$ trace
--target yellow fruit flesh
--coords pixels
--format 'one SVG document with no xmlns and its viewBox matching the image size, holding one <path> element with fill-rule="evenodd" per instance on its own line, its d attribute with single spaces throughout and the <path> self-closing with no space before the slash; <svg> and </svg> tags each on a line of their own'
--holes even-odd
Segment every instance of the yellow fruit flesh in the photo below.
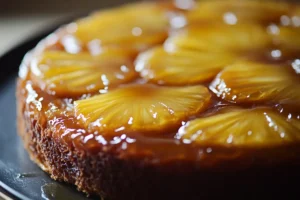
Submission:
<svg viewBox="0 0 300 200">
<path fill-rule="evenodd" d="M 226 66 L 232 63 L 236 57 L 228 53 L 214 53 L 202 52 L 184 49 L 178 49 L 174 51 L 169 52 L 160 47 L 158 47 L 143 53 L 137 58 L 136 63 L 136 70 L 140 73 L 142 77 L 152 82 L 165 85 L 181 85 L 201 83 L 208 81 L 212 79 Z"/>
<path fill-rule="evenodd" d="M 207 21 L 222 21 L 225 23 L 233 25 L 233 24 L 248 23 L 260 23 L 275 22 L 279 21 L 280 17 L 288 13 L 291 7 L 289 4 L 281 2 L 263 1 L 250 1 L 228 0 L 230 1 L 219 0 L 211 1 L 207 0 L 198 2 L 195 6 L 191 11 L 187 13 L 187 18 L 190 23 L 200 22 Z"/>
<path fill-rule="evenodd" d="M 118 130 L 151 132 L 160 131 L 170 128 L 175 125 L 179 126 L 182 120 L 186 120 L 190 116 L 196 114 L 207 108 L 210 101 L 211 96 L 206 87 L 202 86 L 178 87 L 157 87 L 159 86 L 144 84 L 146 85 L 130 85 L 111 91 L 106 94 L 98 95 L 85 100 L 74 101 L 76 116 L 80 118 L 84 125 L 88 128 L 96 129 L 102 131 L 104 134 L 117 132 Z"/>
<path fill-rule="evenodd" d="M 277 31 L 276 32 L 276 27 L 273 33 L 271 33 L 273 40 L 275 44 L 278 44 L 278 46 L 287 47 L 298 50 L 299 52 L 300 46 L 300 36 L 299 38 L 300 32 L 300 27 L 289 27 L 279 26 Z M 300 22 L 300 17 L 299 20 Z"/>
<path fill-rule="evenodd" d="M 214 115 L 192 120 L 180 129 L 176 137 L 181 139 L 185 139 L 200 145 L 215 145 L 243 147 L 266 146 L 289 144 L 295 142 L 300 141 L 300 119 L 289 119 L 283 116 L 269 108 L 242 109 L 240 108 L 228 108 L 220 111 Z"/>
<path fill-rule="evenodd" d="M 137 75 L 134 70 L 132 62 L 129 56 L 119 51 L 109 50 L 103 52 L 97 56 L 93 56 L 87 53 L 71 54 L 58 51 L 46 51 L 38 58 L 31 63 L 31 68 L 33 80 L 35 80 L 40 86 L 52 91 L 58 95 L 79 95 L 91 92 L 95 92 L 106 87 L 130 81 L 134 79 Z"/>
<path fill-rule="evenodd" d="M 60 97 L 75 96 L 91 93 L 93 97 L 75 102 L 75 114 L 80 123 L 90 132 L 113 136 L 125 131 L 141 134 L 167 134 L 168 139 L 181 126 L 181 122 L 196 118 L 185 127 L 187 131 L 179 138 L 198 141 L 198 130 L 202 128 L 208 130 L 207 134 L 199 137 L 199 144 L 210 145 L 208 144 L 228 145 L 227 141 L 235 137 L 234 145 L 271 145 L 299 139 L 289 133 L 298 133 L 298 122 L 291 125 L 283 120 L 286 113 L 276 113 L 270 109 L 260 109 L 249 110 L 235 109 L 210 115 L 203 118 L 197 118 L 201 113 L 220 104 L 227 106 L 232 104 L 245 107 L 270 106 L 284 106 L 293 117 L 300 109 L 300 89 L 299 78 L 288 67 L 254 63 L 253 58 L 258 61 L 261 52 L 279 51 L 282 55 L 287 51 L 289 56 L 298 52 L 300 41 L 298 37 L 299 28 L 294 23 L 286 26 L 272 23 L 281 20 L 280 15 L 286 14 L 287 8 L 285 3 L 238 1 L 207 1 L 199 4 L 193 9 L 179 14 L 182 20 L 187 20 L 187 26 L 182 25 L 180 29 L 169 30 L 169 15 L 163 7 L 145 4 L 119 8 L 97 13 L 72 24 L 74 30 L 61 37 L 74 37 L 80 48 L 79 53 L 73 54 L 64 46 L 68 53 L 48 50 L 31 63 L 31 79 L 42 88 Z M 261 125 L 266 123 L 267 118 L 263 111 L 267 112 L 271 118 L 287 136 L 282 139 L 278 137 L 279 131 L 271 132 L 270 127 Z M 218 96 L 212 98 L 207 88 L 196 84 L 207 84 L 213 80 L 209 88 Z M 247 138 L 243 133 L 249 129 L 256 134 Z M 137 83 L 143 84 L 146 82 L 166 86 L 142 85 L 133 85 Z M 108 93 L 93 96 L 101 89 Z M 140 52 L 136 60 L 135 71 L 132 60 Z M 277 134 L 268 144 L 267 138 Z M 156 45 L 161 46 L 148 50 L 148 48 Z M 236 16 L 236 23 L 231 23 L 230 18 L 234 20 Z M 288 60 L 283 56 L 283 63 Z M 233 131 L 234 135 L 230 135 L 229 130 Z M 97 51 L 91 51 L 94 46 Z M 251 61 L 240 61 L 246 59 Z"/>
<path fill-rule="evenodd" d="M 299 51 L 300 41 L 299 37 L 300 31 L 300 27 L 287 27 L 271 24 L 267 27 L 253 24 L 241 24 L 232 26 L 219 24 L 204 24 L 200 26 L 192 26 L 169 37 L 165 43 L 165 48 L 173 50 L 179 48 L 184 48 L 193 50 L 215 52 L 233 52 L 238 54 L 256 51 L 258 50 L 272 48 L 294 49 Z"/>
<path fill-rule="evenodd" d="M 219 25 L 207 25 L 191 27 L 180 33 L 176 34 L 172 37 L 167 40 L 165 46 L 168 48 L 176 49 L 177 48 L 185 48 L 204 51 L 217 52 L 239 51 L 243 51 L 253 49 L 265 48 L 268 44 L 272 43 L 270 38 L 266 30 L 262 27 L 258 25 L 247 24 L 232 26 L 217 24 Z"/>
<path fill-rule="evenodd" d="M 126 6 L 102 12 L 96 13 L 87 18 L 81 20 L 77 22 L 77 29 L 74 34 L 81 42 L 86 43 L 95 40 L 99 40 L 102 46 L 110 45 L 119 46 L 124 48 L 143 49 L 149 46 L 160 43 L 167 37 L 168 21 L 165 10 L 159 7 L 145 3 L 133 6 Z"/>
<path fill-rule="evenodd" d="M 267 102 L 280 103 L 287 102 L 299 105 L 300 101 L 300 85 L 299 78 L 286 66 L 281 66 L 261 64 L 250 62 L 239 62 L 224 69 L 215 79 L 210 85 L 210 89 L 219 97 L 228 101 L 236 103 L 257 103 Z"/>
</svg>

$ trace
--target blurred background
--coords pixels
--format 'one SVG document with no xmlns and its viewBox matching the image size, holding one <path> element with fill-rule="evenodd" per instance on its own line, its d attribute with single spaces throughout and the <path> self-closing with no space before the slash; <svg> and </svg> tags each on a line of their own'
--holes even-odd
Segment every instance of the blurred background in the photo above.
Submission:
<svg viewBox="0 0 300 200">
<path fill-rule="evenodd" d="M 110 7 L 131 2 L 140 1 L 138 0 L 0 0 L 0 56 L 7 51 L 22 41 L 28 38 L 36 35 L 44 29 L 55 25 L 61 22 L 66 22 L 68 19 L 71 20 L 78 16 L 82 16 L 94 10 L 101 9 L 101 8 Z"/>
</svg>

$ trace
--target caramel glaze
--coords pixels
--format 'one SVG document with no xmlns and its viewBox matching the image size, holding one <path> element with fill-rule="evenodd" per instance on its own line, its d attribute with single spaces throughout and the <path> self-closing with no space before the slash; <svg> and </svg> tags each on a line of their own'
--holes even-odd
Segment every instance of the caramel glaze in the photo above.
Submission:
<svg viewBox="0 0 300 200">
<path fill-rule="evenodd" d="M 141 133 L 131 132 L 125 130 L 115 133 L 115 136 L 104 135 L 97 133 L 90 133 L 86 131 L 82 124 L 80 124 L 74 115 L 73 102 L 79 99 L 86 98 L 96 94 L 84 94 L 79 97 L 70 96 L 58 97 L 46 91 L 44 91 L 30 81 L 30 71 L 28 67 L 28 61 L 30 61 L 31 57 L 46 49 L 57 50 L 65 50 L 58 38 L 65 34 L 63 28 L 40 43 L 35 50 L 24 59 L 22 71 L 28 71 L 27 75 L 20 75 L 19 82 L 19 88 L 21 88 L 21 101 L 25 102 L 28 97 L 33 97 L 32 101 L 26 103 L 24 115 L 28 118 L 37 120 L 43 125 L 44 129 L 50 129 L 55 139 L 66 144 L 71 148 L 77 148 L 91 154 L 96 154 L 100 151 L 106 152 L 110 152 L 123 159 L 138 158 L 154 165 L 158 164 L 162 165 L 171 163 L 184 161 L 191 162 L 195 167 L 199 167 L 205 169 L 222 167 L 222 169 L 234 169 L 246 168 L 253 165 L 258 166 L 272 165 L 278 162 L 289 161 L 300 161 L 299 155 L 300 148 L 298 143 L 273 147 L 272 146 L 262 147 L 240 147 L 209 145 L 211 146 L 204 146 L 179 140 L 174 137 L 181 125 L 190 120 L 202 116 L 211 115 L 221 108 L 228 106 L 236 106 L 236 104 L 221 100 L 212 93 L 213 98 L 210 106 L 205 112 L 192 116 L 181 124 L 177 124 L 174 128 L 167 132 L 157 135 L 145 135 Z M 262 62 L 276 64 L 285 64 L 290 65 L 295 59 L 299 58 L 300 52 L 300 48 L 284 49 L 274 44 L 275 45 L 266 48 L 245 52 L 241 54 L 245 58 Z M 259 106 L 271 106 L 278 110 L 281 105 L 268 105 L 268 103 L 263 103 L 258 105 L 252 104 L 240 104 L 239 106 L 247 108 L 251 108 Z M 144 82 L 140 77 L 135 80 L 131 83 Z M 300 116 L 297 111 L 293 111 L 293 116 L 297 118 Z M 83 47 L 80 51 L 88 51 L 87 47 Z M 275 56 L 271 53 L 275 51 L 280 53 Z M 290 114 L 291 111 L 285 111 L 281 114 Z"/>
</svg>

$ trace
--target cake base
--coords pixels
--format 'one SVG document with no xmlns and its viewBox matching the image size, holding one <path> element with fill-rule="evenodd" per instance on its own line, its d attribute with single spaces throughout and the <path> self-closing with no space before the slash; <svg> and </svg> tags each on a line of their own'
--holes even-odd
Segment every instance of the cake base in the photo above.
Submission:
<svg viewBox="0 0 300 200">
<path fill-rule="evenodd" d="M 297 191 L 297 184 L 294 182 L 300 178 L 300 174 L 297 166 L 286 163 L 269 168 L 249 168 L 238 171 L 206 170 L 194 167 L 193 163 L 185 162 L 175 162 L 164 165 L 152 165 L 147 163 L 142 159 L 122 159 L 112 153 L 100 152 L 93 154 L 75 148 L 53 137 L 53 132 L 46 128 L 46 123 L 36 116 L 32 118 L 25 116 L 25 103 L 20 86 L 17 90 L 18 120 L 18 125 L 19 133 L 23 140 L 24 145 L 29 153 L 31 159 L 37 164 L 54 179 L 76 185 L 78 190 L 84 192 L 89 195 L 99 195 L 105 199 L 217 199 L 221 198 L 238 199 L 252 199 L 290 196 Z"/>
</svg>

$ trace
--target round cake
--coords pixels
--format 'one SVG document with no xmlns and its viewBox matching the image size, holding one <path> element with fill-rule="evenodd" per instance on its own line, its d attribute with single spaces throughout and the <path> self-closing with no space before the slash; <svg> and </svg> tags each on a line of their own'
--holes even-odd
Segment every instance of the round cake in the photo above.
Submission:
<svg viewBox="0 0 300 200">
<path fill-rule="evenodd" d="M 54 179 L 75 185 L 80 191 L 110 199 L 184 199 L 238 198 L 286 195 L 291 194 L 298 184 L 290 184 L 300 176 L 300 8 L 297 4 L 274 1 L 230 0 L 198 1 L 179 1 L 172 2 L 142 3 L 123 6 L 93 13 L 87 17 L 61 27 L 42 41 L 26 55 L 20 67 L 17 88 L 18 125 L 19 133 L 32 160 L 36 163 Z"/>
</svg>

